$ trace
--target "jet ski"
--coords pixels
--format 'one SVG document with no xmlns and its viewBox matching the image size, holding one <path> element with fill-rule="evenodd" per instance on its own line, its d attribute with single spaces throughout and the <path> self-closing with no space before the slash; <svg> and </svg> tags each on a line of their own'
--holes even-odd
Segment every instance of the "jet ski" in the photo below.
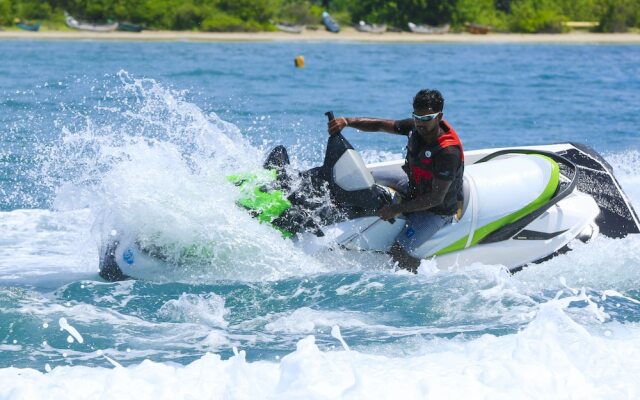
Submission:
<svg viewBox="0 0 640 400">
<path fill-rule="evenodd" d="M 461 214 L 414 250 L 411 255 L 419 259 L 434 259 L 438 268 L 445 269 L 479 263 L 504 266 L 512 273 L 527 265 L 542 262 L 570 250 L 573 241 L 588 242 L 599 235 L 614 238 L 640 233 L 640 221 L 629 200 L 614 176 L 610 165 L 593 149 L 578 143 L 560 143 L 547 145 L 465 151 L 464 196 Z M 382 206 L 403 201 L 405 196 L 392 186 L 403 173 L 403 160 L 367 164 L 341 133 L 329 137 L 323 165 L 304 171 L 292 171 L 285 147 L 279 145 L 267 156 L 263 171 L 228 176 L 229 182 L 237 186 L 242 194 L 237 203 L 263 223 L 268 223 L 310 254 L 337 248 L 355 251 L 388 252 L 406 222 L 401 215 L 390 221 L 381 220 L 376 213 Z M 100 262 L 100 276 L 109 281 L 152 277 L 160 271 L 170 269 L 162 250 L 131 237 L 110 237 L 104 245 Z"/>
</svg>

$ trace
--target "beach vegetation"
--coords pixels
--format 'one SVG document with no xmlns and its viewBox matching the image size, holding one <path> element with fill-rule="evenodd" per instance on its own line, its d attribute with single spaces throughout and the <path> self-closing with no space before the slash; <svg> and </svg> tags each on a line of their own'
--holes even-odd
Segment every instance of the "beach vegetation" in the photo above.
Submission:
<svg viewBox="0 0 640 400">
<path fill-rule="evenodd" d="M 245 26 L 244 21 L 237 17 L 228 14 L 222 11 L 216 11 L 204 19 L 201 25 L 202 31 L 215 32 L 233 32 L 245 30 Z"/>
<path fill-rule="evenodd" d="M 219 0 L 216 7 L 229 14 L 237 17 L 245 21 L 253 21 L 259 23 L 268 23 L 280 8 L 280 0 Z"/>
<path fill-rule="evenodd" d="M 0 0 L 0 26 L 11 26 L 16 18 L 40 22 L 53 29 L 64 29 L 64 11 L 68 12 L 77 19 L 97 23 L 116 21 L 135 23 L 152 29 L 208 31 L 259 31 L 274 30 L 274 22 L 286 22 L 303 25 L 320 25 L 322 12 L 326 5 L 335 20 L 344 25 L 356 24 L 361 20 L 406 30 L 409 22 L 432 25 L 450 24 L 454 30 L 463 30 L 467 24 L 477 24 L 489 26 L 495 30 L 527 33 L 548 32 L 564 32 L 567 28 L 566 21 L 581 21 L 598 22 L 597 30 L 603 32 L 623 32 L 640 26 L 640 0 L 333 0 L 328 2 L 320 0 Z"/>
<path fill-rule="evenodd" d="M 640 0 L 604 0 L 602 6 L 602 11 L 599 22 L 598 31 L 603 32 L 626 32 L 631 27 L 640 27 Z"/>
<path fill-rule="evenodd" d="M 0 0 L 0 26 L 4 26 L 8 25 L 12 23 L 14 17 L 13 17 L 11 0 Z"/>
<path fill-rule="evenodd" d="M 206 8 L 196 4 L 186 2 L 179 6 L 175 11 L 171 27 L 175 30 L 189 30 L 201 25 L 207 15 L 207 11 Z"/>
<path fill-rule="evenodd" d="M 552 0 L 520 0 L 511 3 L 510 25 L 511 30 L 516 32 L 531 33 L 561 33 L 566 29 L 564 22 L 569 19 L 563 13 L 559 4 Z"/>
<path fill-rule="evenodd" d="M 278 21 L 288 22 L 294 24 L 304 25 L 319 24 L 320 22 L 323 9 L 320 5 L 314 4 L 307 0 L 303 1 L 289 0 L 283 0 L 281 4 L 276 17 Z"/>
<path fill-rule="evenodd" d="M 408 22 L 425 23 L 428 18 L 430 14 L 427 0 L 388 1 L 382 0 L 373 0 L 360 2 L 343 0 L 336 3 L 352 15 L 352 22 L 356 22 L 364 20 L 370 23 L 386 23 L 392 26 L 399 27 L 406 27 Z"/>
<path fill-rule="evenodd" d="M 561 12 L 561 13 L 573 21 L 598 21 L 601 11 L 601 4 L 605 0 L 559 0 L 555 2 Z"/>
<path fill-rule="evenodd" d="M 506 30 L 508 27 L 507 13 L 497 7 L 494 0 L 458 0 L 452 14 L 452 23 L 456 26 L 460 27 L 466 24 L 478 24 L 492 27 L 499 30 Z"/>
<path fill-rule="evenodd" d="M 24 19 L 47 19 L 51 15 L 52 9 L 49 3 L 36 0 L 13 1 L 13 2 L 9 2 L 9 4 L 13 3 L 13 8 L 15 11 L 15 18 Z"/>
</svg>

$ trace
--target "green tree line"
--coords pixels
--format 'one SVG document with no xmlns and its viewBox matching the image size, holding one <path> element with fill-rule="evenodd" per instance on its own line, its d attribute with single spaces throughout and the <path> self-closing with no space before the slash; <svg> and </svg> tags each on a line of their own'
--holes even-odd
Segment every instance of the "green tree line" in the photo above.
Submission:
<svg viewBox="0 0 640 400">
<path fill-rule="evenodd" d="M 603 32 L 621 32 L 640 27 L 640 0 L 335 0 L 331 1 L 297 0 L 0 0 L 0 25 L 11 26 L 17 18 L 28 21 L 41 21 L 53 29 L 64 25 L 64 10 L 76 18 L 91 22 L 112 21 L 125 21 L 140 24 L 151 29 L 216 31 L 251 31 L 274 30 L 273 22 L 287 22 L 297 24 L 321 24 L 321 12 L 326 8 L 342 24 L 352 24 L 362 20 L 372 23 L 383 23 L 405 30 L 408 22 L 438 25 L 449 23 L 454 29 L 463 30 L 466 23 L 472 23 L 491 26 L 498 30 L 529 33 L 540 32 L 563 32 L 566 21 L 594 21 L 599 23 L 596 29 Z"/>
</svg>

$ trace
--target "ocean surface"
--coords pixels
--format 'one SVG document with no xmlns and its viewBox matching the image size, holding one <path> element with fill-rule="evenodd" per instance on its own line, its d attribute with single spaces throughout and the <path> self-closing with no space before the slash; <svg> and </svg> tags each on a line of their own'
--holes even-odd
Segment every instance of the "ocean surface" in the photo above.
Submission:
<svg viewBox="0 0 640 400">
<path fill-rule="evenodd" d="M 412 96 L 421 88 L 439 88 L 446 99 L 445 116 L 457 129 L 467 149 L 573 141 L 590 145 L 607 159 L 637 211 L 640 205 L 640 46 L 589 45 L 282 43 L 180 43 L 0 41 L 0 399 L 310 398 L 635 399 L 640 398 L 640 237 L 601 238 L 561 256 L 511 276 L 499 265 L 470 265 L 442 272 L 425 260 L 417 275 L 394 270 L 386 256 L 338 251 L 319 257 L 311 256 L 234 205 L 239 193 L 224 178 L 227 174 L 258 168 L 271 147 L 284 143 L 296 167 L 307 168 L 321 163 L 327 138 L 325 110 L 344 116 L 410 117 Z M 205 244 L 211 250 L 207 263 L 183 263 L 154 280 L 107 283 L 97 276 L 100 243 L 114 230 L 147 234 L 179 248 Z M 345 130 L 345 135 L 369 163 L 400 158 L 406 142 L 399 136 Z M 306 68 L 295 69 L 292 62 L 297 55 L 305 56 Z"/>
</svg>

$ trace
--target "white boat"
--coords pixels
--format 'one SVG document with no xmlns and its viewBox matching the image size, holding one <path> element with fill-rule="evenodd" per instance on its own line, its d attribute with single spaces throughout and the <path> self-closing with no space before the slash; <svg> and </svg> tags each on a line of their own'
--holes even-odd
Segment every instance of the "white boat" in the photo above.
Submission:
<svg viewBox="0 0 640 400">
<path fill-rule="evenodd" d="M 305 27 L 304 25 L 298 25 L 283 23 L 275 23 L 276 28 L 280 31 L 288 33 L 296 34 L 300 34 L 304 31 Z"/>
<path fill-rule="evenodd" d="M 79 21 L 73 18 L 72 16 L 65 12 L 65 21 L 68 26 L 73 29 L 89 31 L 94 32 L 110 32 L 115 31 L 118 27 L 118 23 L 106 24 L 97 24 Z"/>
<path fill-rule="evenodd" d="M 409 22 L 408 26 L 411 32 L 415 33 L 424 34 L 444 34 L 449 32 L 450 28 L 450 24 L 446 24 L 441 26 L 419 25 Z"/>
<path fill-rule="evenodd" d="M 411 255 L 419 259 L 434 259 L 438 268 L 460 267 L 478 262 L 490 265 L 503 265 L 514 273 L 526 265 L 543 261 L 568 251 L 573 241 L 587 242 L 600 235 L 615 238 L 640 233 L 640 222 L 629 200 L 616 180 L 609 165 L 598 153 L 584 145 L 568 143 L 522 147 L 466 151 L 463 184 L 464 201 L 460 218 L 443 228 L 415 249 Z M 330 136 L 323 166 L 300 172 L 298 178 L 308 190 L 285 194 L 290 179 L 283 168 L 289 161 L 283 146 L 275 148 L 265 162 L 265 168 L 272 172 L 273 181 L 269 184 L 245 178 L 233 180 L 235 184 L 253 195 L 258 188 L 268 199 L 259 205 L 254 198 L 238 203 L 259 219 L 270 223 L 281 232 L 288 232 L 301 248 L 311 254 L 333 248 L 357 251 L 388 252 L 406 222 L 402 216 L 388 222 L 376 217 L 376 211 L 384 205 L 403 201 L 402 195 L 390 186 L 403 173 L 401 160 L 366 165 L 360 156 L 341 134 Z M 104 243 L 100 265 L 100 275 L 106 280 L 120 280 L 128 277 L 150 279 L 176 268 L 168 263 L 162 249 L 125 234 L 110 238 Z M 328 191 L 331 203 L 317 202 L 310 207 L 311 192 Z"/>
<path fill-rule="evenodd" d="M 358 31 L 368 33 L 373 33 L 380 34 L 386 32 L 387 28 L 386 24 L 368 24 L 361 20 L 356 26 L 355 26 Z"/>
</svg>

